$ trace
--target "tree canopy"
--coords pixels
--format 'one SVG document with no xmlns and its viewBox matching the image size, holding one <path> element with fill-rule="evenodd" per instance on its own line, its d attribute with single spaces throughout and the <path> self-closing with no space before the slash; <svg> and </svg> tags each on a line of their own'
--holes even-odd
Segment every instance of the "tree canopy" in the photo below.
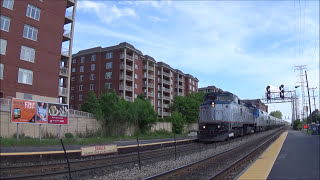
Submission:
<svg viewBox="0 0 320 180">
<path fill-rule="evenodd" d="M 320 111 L 317 109 L 315 110 L 311 113 L 312 121 L 313 122 L 317 123 L 318 122 L 319 124 L 320 120 Z M 310 114 L 308 117 L 308 122 L 310 122 Z"/>
<path fill-rule="evenodd" d="M 282 119 L 282 113 L 278 110 L 276 111 L 274 111 L 270 112 L 270 115 L 277 118 Z"/>
</svg>

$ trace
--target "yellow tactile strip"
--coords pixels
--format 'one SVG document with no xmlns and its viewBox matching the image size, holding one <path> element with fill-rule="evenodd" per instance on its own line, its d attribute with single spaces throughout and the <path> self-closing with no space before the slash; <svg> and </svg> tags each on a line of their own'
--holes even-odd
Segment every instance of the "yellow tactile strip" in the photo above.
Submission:
<svg viewBox="0 0 320 180">
<path fill-rule="evenodd" d="M 258 180 L 267 179 L 268 176 L 280 151 L 285 140 L 287 136 L 288 132 L 284 132 L 262 155 L 262 156 L 253 163 L 251 167 L 246 170 L 239 178 L 239 180 L 249 180 L 247 179 Z"/>
</svg>

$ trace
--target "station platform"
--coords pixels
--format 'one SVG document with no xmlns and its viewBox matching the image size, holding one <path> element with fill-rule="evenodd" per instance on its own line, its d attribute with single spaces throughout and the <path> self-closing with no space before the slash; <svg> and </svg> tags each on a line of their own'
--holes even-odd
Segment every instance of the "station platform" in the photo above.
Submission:
<svg viewBox="0 0 320 180">
<path fill-rule="evenodd" d="M 320 150 L 320 135 L 309 135 L 305 133 L 300 131 L 295 131 L 290 129 L 285 132 L 262 154 L 238 179 L 243 180 L 253 179 L 256 180 L 268 179 L 277 180 L 295 179 L 304 180 L 320 180 L 320 156 L 319 158 Z"/>
</svg>

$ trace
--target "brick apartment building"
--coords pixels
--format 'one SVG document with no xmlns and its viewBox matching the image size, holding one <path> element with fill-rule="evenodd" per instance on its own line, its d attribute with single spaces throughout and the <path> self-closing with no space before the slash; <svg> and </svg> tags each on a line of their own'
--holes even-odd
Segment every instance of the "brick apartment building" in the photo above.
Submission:
<svg viewBox="0 0 320 180">
<path fill-rule="evenodd" d="M 0 60 L 0 98 L 9 98 L 14 97 L 26 99 L 39 100 L 53 102 L 68 103 L 70 69 L 72 42 L 76 5 L 76 0 L 61 0 L 57 1 L 45 0 L 0 0 L 1 10 L 0 39 L 1 45 Z"/>
<path fill-rule="evenodd" d="M 124 42 L 117 45 L 104 48 L 101 47 L 97 47 L 80 51 L 72 56 L 71 75 L 70 108 L 79 109 L 89 91 L 93 91 L 99 97 L 107 88 L 114 89 L 118 95 L 129 101 L 134 101 L 139 94 L 143 94 L 151 102 L 160 117 L 169 116 L 169 105 L 172 101 L 175 95 L 183 96 L 190 92 L 197 92 L 198 83 L 198 79 L 189 74 L 185 74 L 181 71 L 170 67 L 169 65 L 162 62 L 156 62 L 156 60 L 150 56 L 141 54 L 143 53 L 130 44 Z"/>
</svg>

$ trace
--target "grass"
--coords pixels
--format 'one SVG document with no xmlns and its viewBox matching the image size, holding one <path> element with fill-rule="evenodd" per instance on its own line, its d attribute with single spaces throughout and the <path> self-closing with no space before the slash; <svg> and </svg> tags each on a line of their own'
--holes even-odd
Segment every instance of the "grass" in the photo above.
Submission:
<svg viewBox="0 0 320 180">
<path fill-rule="evenodd" d="M 23 146 L 45 146 L 60 145 L 60 140 L 57 138 L 51 138 L 43 139 L 40 142 L 38 138 L 24 137 L 23 135 L 18 141 L 14 138 L 2 138 L 0 139 L 0 143 L 1 147 Z M 78 137 L 70 138 L 63 138 L 63 140 L 64 144 L 69 145 L 79 145 L 100 144 L 104 144 L 111 143 L 115 141 L 124 140 L 132 140 L 136 139 L 136 136 L 115 136 L 111 137 L 94 137 L 82 138 Z M 140 134 L 139 137 L 140 140 L 150 139 L 167 138 L 173 138 L 174 134 L 169 132 L 163 131 L 156 131 L 156 132 L 144 134 Z M 180 134 L 175 136 L 178 138 L 179 137 L 185 137 L 188 135 L 184 134 Z"/>
</svg>

